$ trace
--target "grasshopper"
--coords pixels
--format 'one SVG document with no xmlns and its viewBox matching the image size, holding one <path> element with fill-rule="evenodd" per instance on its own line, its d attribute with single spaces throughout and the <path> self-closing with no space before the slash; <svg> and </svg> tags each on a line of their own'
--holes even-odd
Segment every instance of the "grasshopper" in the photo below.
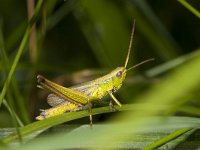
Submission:
<svg viewBox="0 0 200 150">
<path fill-rule="evenodd" d="M 54 94 L 49 94 L 47 98 L 47 100 L 48 104 L 53 107 L 42 111 L 38 117 L 35 119 L 40 120 L 65 113 L 65 112 L 78 111 L 88 108 L 89 112 L 90 123 L 92 126 L 92 108 L 91 103 L 94 101 L 100 100 L 107 95 L 109 95 L 112 99 L 109 104 L 110 108 L 113 108 L 112 100 L 119 106 L 121 107 L 122 105 L 113 94 L 114 93 L 121 87 L 125 79 L 127 71 L 128 71 L 140 65 L 150 61 L 154 60 L 153 58 L 143 61 L 127 69 L 127 66 L 129 59 L 132 46 L 133 37 L 135 28 L 135 21 L 134 21 L 130 39 L 128 51 L 124 66 L 120 67 L 118 67 L 106 75 L 103 76 L 91 81 L 79 84 L 78 85 L 67 88 L 57 84 L 51 81 L 40 75 L 37 76 L 37 80 L 39 84 L 39 86 L 52 92 Z"/>
</svg>

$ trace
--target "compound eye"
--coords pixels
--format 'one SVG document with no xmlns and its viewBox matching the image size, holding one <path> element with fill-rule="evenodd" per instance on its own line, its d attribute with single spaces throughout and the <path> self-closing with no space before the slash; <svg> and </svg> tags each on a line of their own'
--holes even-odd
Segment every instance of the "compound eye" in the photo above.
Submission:
<svg viewBox="0 0 200 150">
<path fill-rule="evenodd" d="M 116 77 L 121 78 L 122 76 L 122 71 L 118 71 L 120 72 L 117 72 Z"/>
</svg>

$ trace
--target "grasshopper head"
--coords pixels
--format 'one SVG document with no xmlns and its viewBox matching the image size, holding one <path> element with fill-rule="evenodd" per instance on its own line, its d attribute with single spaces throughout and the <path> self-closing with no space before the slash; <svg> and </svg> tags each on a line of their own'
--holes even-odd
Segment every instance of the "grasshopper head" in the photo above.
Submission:
<svg viewBox="0 0 200 150">
<path fill-rule="evenodd" d="M 111 72 L 112 76 L 112 79 L 114 87 L 114 89 L 113 87 L 114 91 L 118 90 L 121 86 L 123 82 L 125 79 L 127 71 L 128 71 L 141 65 L 147 62 L 154 60 L 153 58 L 149 59 L 148 59 L 137 64 L 129 68 L 127 68 L 127 67 L 129 60 L 132 44 L 134 32 L 135 26 L 135 19 L 134 21 L 131 35 L 128 51 L 127 56 L 125 61 L 125 65 L 122 67 L 118 67 L 114 70 Z"/>
<path fill-rule="evenodd" d="M 117 67 L 116 69 L 112 71 L 112 76 L 113 74 L 112 78 L 114 87 L 114 90 L 118 90 L 121 86 L 124 80 L 125 80 L 126 74 L 126 68 L 124 67 Z"/>
<path fill-rule="evenodd" d="M 126 58 L 124 67 L 119 67 L 112 71 L 112 77 L 114 88 L 113 88 L 115 91 L 119 89 L 120 88 L 122 84 L 125 79 L 127 71 L 128 71 L 141 65 L 147 62 L 154 60 L 153 58 L 149 59 L 148 59 L 137 64 L 129 68 L 127 68 L 127 67 L 129 60 L 132 44 L 134 32 L 135 26 L 135 19 L 134 21 L 131 35 L 128 51 L 127 56 Z"/>
</svg>

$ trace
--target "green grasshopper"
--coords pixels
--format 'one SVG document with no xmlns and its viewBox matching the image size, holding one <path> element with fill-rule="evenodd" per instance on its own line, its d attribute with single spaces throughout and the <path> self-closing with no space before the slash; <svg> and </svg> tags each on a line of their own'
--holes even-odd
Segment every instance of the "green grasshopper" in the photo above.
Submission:
<svg viewBox="0 0 200 150">
<path fill-rule="evenodd" d="M 89 112 L 90 123 L 92 126 L 92 108 L 91 103 L 94 101 L 100 100 L 107 95 L 109 95 L 112 99 L 109 105 L 111 109 L 113 107 L 112 100 L 119 106 L 121 107 L 122 105 L 116 98 L 113 94 L 115 92 L 121 87 L 123 82 L 124 82 L 126 75 L 127 72 L 132 69 L 140 65 L 150 61 L 154 60 L 153 58 L 143 61 L 127 69 L 127 66 L 129 59 L 131 49 L 135 26 L 135 22 L 134 21 L 133 26 L 127 56 L 125 61 L 125 65 L 122 67 L 118 67 L 106 75 L 103 76 L 91 81 L 80 84 L 67 88 L 57 84 L 51 81 L 40 75 L 37 76 L 39 86 L 52 92 L 54 94 L 49 94 L 47 98 L 47 100 L 48 104 L 53 107 L 52 108 L 44 110 L 42 110 L 41 114 L 35 119 L 39 120 L 43 120 L 43 119 L 62 114 L 66 112 L 73 111 L 79 111 L 88 108 Z"/>
</svg>

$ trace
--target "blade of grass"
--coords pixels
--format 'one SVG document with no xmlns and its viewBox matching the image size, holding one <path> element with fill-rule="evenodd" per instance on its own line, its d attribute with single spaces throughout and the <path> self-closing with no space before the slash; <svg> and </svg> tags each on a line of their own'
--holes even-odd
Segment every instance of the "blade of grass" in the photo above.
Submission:
<svg viewBox="0 0 200 150">
<path fill-rule="evenodd" d="M 200 54 L 200 49 L 198 49 L 190 53 L 179 57 L 165 63 L 155 67 L 145 72 L 145 74 L 149 77 L 154 77 L 166 72 L 174 68 L 175 68 L 180 65 L 194 58 Z"/>
<path fill-rule="evenodd" d="M 46 119 L 41 121 L 37 121 L 28 125 L 27 125 L 22 128 L 20 128 L 21 135 L 24 136 L 28 135 L 40 130 L 44 130 L 56 125 L 76 119 L 85 117 L 89 115 L 87 111 L 85 110 L 86 111 L 74 112 L 66 113 L 61 115 Z M 115 108 L 119 111 L 137 110 L 144 111 L 144 109 L 143 109 L 146 104 L 126 104 L 121 107 L 122 108 L 117 107 Z M 104 113 L 108 113 L 113 112 L 109 110 L 109 107 L 102 107 L 100 108 L 94 108 L 93 111 L 93 115 L 101 114 Z M 8 136 L 3 139 L 3 142 L 8 143 L 13 141 L 14 140 L 18 139 L 17 133 L 14 133 Z M 160 109 L 161 111 L 164 106 L 161 105 L 157 107 L 161 108 Z M 153 106 L 149 105 L 147 106 L 151 107 L 148 109 L 154 109 Z"/>
<path fill-rule="evenodd" d="M 123 62 L 125 57 L 126 53 L 126 49 L 128 48 L 128 44 L 130 35 L 130 31 L 128 31 L 128 27 L 122 14 L 121 10 L 110 1 L 103 0 L 99 1 L 87 0 L 88 1 L 82 0 L 78 1 L 76 1 L 76 5 L 73 10 L 73 12 L 78 21 L 79 21 L 80 27 L 88 42 L 101 65 L 104 66 L 108 67 L 117 66 Z M 120 57 L 123 55 L 124 57 Z M 101 10 L 104 9 L 104 11 Z"/>
<path fill-rule="evenodd" d="M 27 135 L 32 134 L 32 133 L 37 131 L 46 129 L 59 124 L 70 121 L 75 119 L 82 118 L 88 116 L 88 111 L 84 110 L 86 111 L 74 112 L 66 113 L 61 115 L 50 118 L 48 118 L 44 120 L 35 122 L 25 126 L 22 128 L 20 128 L 21 135 L 23 136 Z M 134 108 L 134 110 L 143 108 L 143 105 L 137 104 L 126 104 L 128 105 L 123 105 L 123 107 L 119 108 L 120 107 L 116 107 L 118 111 L 133 110 Z M 109 110 L 109 107 L 102 107 L 100 108 L 94 108 L 92 111 L 93 115 L 99 114 L 113 112 Z M 14 133 L 4 138 L 3 141 L 6 143 L 11 142 L 16 139 L 18 138 L 16 133 Z M 162 108 L 162 106 L 159 107 Z"/>
<path fill-rule="evenodd" d="M 34 14 L 29 23 L 27 27 L 21 42 L 19 48 L 12 65 L 7 78 L 4 84 L 0 97 L 0 107 L 2 103 L 2 102 L 7 90 L 13 75 L 20 58 L 24 48 L 27 42 L 29 33 L 30 33 L 31 29 L 32 26 L 37 19 L 39 15 L 40 10 L 43 2 L 43 0 L 39 0 L 36 7 Z"/>
<path fill-rule="evenodd" d="M 19 128 L 18 126 L 20 125 L 21 127 L 24 126 L 23 124 L 17 115 L 15 111 L 13 105 L 14 107 L 13 102 L 14 102 L 13 98 L 11 94 L 11 91 L 8 91 L 7 94 L 8 101 L 11 103 L 11 108 L 10 106 L 5 100 L 5 98 L 3 102 L 3 103 L 6 107 L 10 114 L 12 118 L 12 120 L 15 126 L 17 135 L 18 135 L 20 143 L 22 142 L 22 138 L 20 133 Z M 9 63 L 7 57 L 4 46 L 4 40 L 2 30 L 2 22 L 0 22 L 0 49 L 2 61 L 3 65 L 4 63 L 3 68 L 4 74 L 7 75 L 8 63 Z M 11 81 L 13 85 L 14 83 L 14 78 Z"/>
<path fill-rule="evenodd" d="M 123 145 L 123 142 L 124 136 L 126 140 L 127 139 L 127 135 L 122 135 L 119 127 L 123 126 L 124 124 L 123 122 L 122 124 L 118 122 L 119 123 L 112 124 L 98 125 L 94 125 L 94 129 L 93 127 L 92 131 L 89 125 L 84 125 L 70 132 L 66 133 L 65 132 L 53 134 L 55 136 L 47 136 L 42 138 L 38 138 L 20 147 L 18 147 L 18 149 L 23 150 L 31 150 L 33 146 L 36 150 L 60 149 L 76 149 L 82 147 L 80 148 L 90 149 L 88 148 L 95 149 L 102 148 L 122 149 L 121 144 Z M 128 145 L 129 149 L 131 149 L 135 148 L 135 141 L 144 142 L 140 144 L 140 149 L 144 147 L 145 145 L 143 144 L 146 139 L 148 139 L 141 135 L 150 134 L 155 134 L 159 136 L 159 132 L 165 134 L 168 129 L 167 133 L 170 133 L 174 131 L 174 129 L 177 130 L 183 128 L 194 128 L 198 127 L 198 123 L 200 123 L 200 121 L 198 118 L 180 117 L 171 117 L 167 118 L 164 122 L 163 117 L 152 117 L 148 118 L 149 117 L 145 118 L 146 120 L 154 122 L 150 124 L 148 123 L 146 127 L 132 128 L 129 129 L 127 133 L 131 134 L 132 141 L 130 138 L 128 141 L 124 142 L 132 145 Z M 109 144 L 104 144 L 100 143 L 91 139 L 95 138 L 99 138 L 95 136 L 97 135 L 106 138 L 112 134 L 112 132 L 106 132 L 110 134 L 100 134 L 105 131 L 103 130 L 108 128 L 111 129 L 116 129 L 116 135 L 120 136 L 120 138 L 118 138 L 112 141 L 109 141 Z M 144 137 L 144 140 L 139 138 Z M 171 144 L 170 147 L 175 145 Z M 126 130 L 125 128 L 122 129 Z M 126 143 L 125 146 L 127 146 Z"/>
<path fill-rule="evenodd" d="M 178 109 L 181 113 L 182 112 L 187 113 L 192 115 L 199 116 L 200 116 L 200 112 L 199 108 L 197 108 L 189 106 L 183 106 Z"/>
<path fill-rule="evenodd" d="M 124 1 L 128 4 L 126 4 L 128 12 L 128 15 L 133 16 L 134 16 L 137 21 L 137 28 L 140 33 L 144 36 L 153 47 L 159 56 L 164 60 L 168 60 L 171 58 L 173 58 L 178 55 L 179 51 L 178 47 L 174 41 L 173 40 L 173 39 L 166 30 L 160 21 L 159 21 L 154 13 L 145 1 L 135 0 L 131 0 L 133 1 Z"/>
<path fill-rule="evenodd" d="M 28 39 L 28 35 L 30 30 L 30 28 L 29 26 L 26 30 L 25 34 L 24 35 L 18 51 L 13 63 L 10 70 L 7 78 L 4 84 L 0 97 L 0 107 L 2 103 L 2 102 L 8 88 L 14 72 L 16 67 L 21 55 L 26 43 L 27 39 Z"/>
<path fill-rule="evenodd" d="M 15 102 L 16 106 L 12 105 L 12 109 L 13 108 L 20 110 L 17 112 L 20 113 L 22 117 L 22 118 L 26 123 L 30 122 L 29 119 L 27 111 L 25 107 L 25 103 L 23 98 L 21 94 L 18 86 L 16 82 L 15 78 L 14 76 L 12 80 L 11 78 L 11 83 L 12 89 L 14 93 L 15 99 L 15 101 L 14 101 L 13 97 L 11 100 L 13 100 L 12 102 L 10 101 L 13 105 L 14 103 Z M 7 73 L 9 66 L 9 61 L 5 50 L 4 43 L 4 39 L 2 30 L 2 26 L 0 23 L 0 48 L 2 63 L 3 63 L 2 68 L 4 72 L 4 75 L 5 73 L 7 77 L 6 71 Z M 17 115 L 14 111 L 15 110 L 11 110 L 16 114 L 13 116 L 17 116 L 18 118 L 18 119 L 15 120 L 19 120 L 19 117 Z M 19 126 L 21 121 L 20 119 Z"/>
<path fill-rule="evenodd" d="M 139 25 L 139 29 L 147 38 L 149 40 L 153 42 L 152 44 L 155 46 L 155 49 L 160 56 L 166 59 L 169 59 L 174 57 L 177 56 L 180 50 L 179 47 L 173 38 L 158 18 L 146 1 L 136 0 L 132 0 L 134 1 L 129 1 L 134 3 L 135 8 L 133 8 L 133 11 L 136 17 L 137 21 Z"/>
<path fill-rule="evenodd" d="M 12 97 L 11 95 L 11 91 L 9 91 L 7 92 L 7 96 L 9 100 L 9 102 L 11 102 L 12 104 L 10 108 L 9 104 L 4 100 L 3 102 L 9 112 L 12 117 L 12 119 L 13 121 L 17 132 L 16 132 L 19 138 L 20 142 L 22 141 L 21 135 L 19 131 L 18 125 L 23 126 L 23 124 L 17 115 L 13 108 L 13 101 L 14 102 Z M 2 63 L 4 64 L 2 68 L 3 68 L 3 72 L 6 76 L 6 72 L 8 68 L 8 62 L 6 53 L 4 47 L 4 41 L 2 31 L 2 22 L 0 22 L 0 53 L 1 51 L 0 55 L 1 53 Z M 14 81 L 13 79 L 12 81 Z"/>
<path fill-rule="evenodd" d="M 17 121 L 20 126 L 23 127 L 24 125 L 20 119 L 17 115 L 10 107 L 5 99 L 4 98 L 3 103 L 11 115 L 12 116 L 15 118 L 16 118 Z"/>
<path fill-rule="evenodd" d="M 180 3 L 192 13 L 197 17 L 200 19 L 200 12 L 191 5 L 185 0 L 178 0 L 179 4 Z"/>
<path fill-rule="evenodd" d="M 176 131 L 172 133 L 171 134 L 164 137 L 158 140 L 144 148 L 143 150 L 150 150 L 155 149 L 163 145 L 176 138 L 182 135 L 183 134 L 184 134 L 189 131 L 193 129 L 191 128 L 183 128 L 181 129 Z"/>
<path fill-rule="evenodd" d="M 24 136 L 40 130 L 46 129 L 55 125 L 66 122 L 72 120 L 88 116 L 88 112 L 86 111 L 79 111 L 81 112 L 76 112 L 66 113 L 59 116 L 57 116 L 40 121 L 35 122 L 21 128 L 20 131 L 23 137 Z M 18 138 L 17 134 L 15 133 L 12 134 L 4 138 L 2 141 L 6 143 L 10 142 Z M 108 108 L 109 107 L 101 107 L 103 108 L 99 108 L 93 109 L 93 114 L 98 114 L 103 112 L 104 113 L 110 112 Z"/>
<path fill-rule="evenodd" d="M 9 106 L 5 99 L 4 98 L 3 104 L 5 105 L 9 112 L 12 118 L 12 120 L 16 130 L 16 133 L 19 139 L 19 142 L 22 143 L 22 136 L 19 130 L 19 124 L 22 128 L 24 126 L 22 122 L 20 121 L 13 108 Z M 10 93 L 10 91 L 8 91 L 7 94 L 7 100 L 11 100 L 10 99 L 12 100 L 13 98 Z"/>
</svg>

